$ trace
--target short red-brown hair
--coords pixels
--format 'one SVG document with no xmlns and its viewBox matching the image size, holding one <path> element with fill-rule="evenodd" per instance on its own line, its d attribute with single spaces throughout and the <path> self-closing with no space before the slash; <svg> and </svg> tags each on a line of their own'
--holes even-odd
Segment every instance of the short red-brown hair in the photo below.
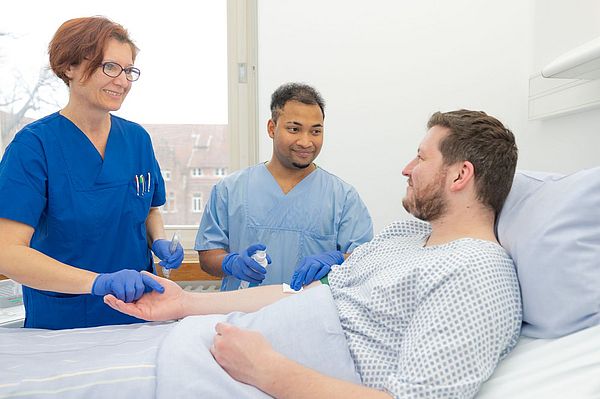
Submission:
<svg viewBox="0 0 600 399">
<path fill-rule="evenodd" d="M 48 49 L 50 66 L 55 74 L 69 86 L 69 79 L 65 74 L 70 66 L 78 65 L 85 59 L 89 60 L 89 64 L 83 72 L 83 80 L 87 80 L 102 63 L 106 45 L 111 39 L 115 39 L 122 43 L 128 43 L 131 47 L 133 60 L 135 61 L 138 49 L 130 38 L 126 29 L 121 25 L 101 16 L 70 19 L 60 26 L 49 44 Z"/>
</svg>

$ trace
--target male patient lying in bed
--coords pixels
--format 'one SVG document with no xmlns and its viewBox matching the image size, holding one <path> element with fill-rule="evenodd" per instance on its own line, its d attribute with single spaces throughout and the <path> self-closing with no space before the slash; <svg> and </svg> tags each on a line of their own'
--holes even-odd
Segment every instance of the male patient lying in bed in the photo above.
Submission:
<svg viewBox="0 0 600 399">
<path fill-rule="evenodd" d="M 105 334 L 101 344 L 106 345 L 105 355 L 87 356 L 97 362 L 112 358 L 119 365 L 77 366 L 77 373 L 66 373 L 42 381 L 46 386 L 58 380 L 115 370 L 133 372 L 135 366 L 151 374 L 123 375 L 118 381 L 134 382 L 115 391 L 111 398 L 125 393 L 128 387 L 139 396 L 176 397 L 334 397 L 472 398 L 500 361 L 515 346 L 520 332 L 521 308 L 519 289 L 512 261 L 496 241 L 492 225 L 510 188 L 517 158 L 513 134 L 496 119 L 479 112 L 457 111 L 433 115 L 416 157 L 402 170 L 409 183 L 403 206 L 419 219 L 392 223 L 369 243 L 359 246 L 347 260 L 328 274 L 328 285 L 317 281 L 298 294 L 283 294 L 281 286 L 265 286 L 232 292 L 195 294 L 183 291 L 175 283 L 153 276 L 165 286 L 165 293 L 147 293 L 134 303 L 125 303 L 107 295 L 104 301 L 114 309 L 148 320 L 186 319 L 166 325 L 110 327 L 115 335 L 105 329 L 46 333 L 59 340 L 66 334 Z M 92 382 L 78 380 L 67 387 L 59 386 L 53 390 L 62 396 L 83 386 L 101 387 L 96 377 Z M 133 336 L 123 346 L 111 340 L 117 334 Z M 161 340 L 141 337 L 148 329 L 162 335 Z M 102 380 L 102 387 L 110 386 L 110 377 Z M 5 385 L 0 377 L 0 395 Z M 56 360 L 52 367 L 63 367 Z"/>
<path fill-rule="evenodd" d="M 517 151 L 513 134 L 494 118 L 483 113 L 463 110 L 433 115 L 428 124 L 429 129 L 418 150 L 418 155 L 403 170 L 409 185 L 402 205 L 412 214 L 423 221 L 405 221 L 392 224 L 370 242 L 360 246 L 344 264 L 332 270 L 328 277 L 329 288 L 319 288 L 336 306 L 330 307 L 315 302 L 315 295 L 299 294 L 295 300 L 308 315 L 286 314 L 288 328 L 308 329 L 313 322 L 320 329 L 319 319 L 338 319 L 362 386 L 351 378 L 335 379 L 306 367 L 307 361 L 294 352 L 272 347 L 262 335 L 225 323 L 217 323 L 210 351 L 216 360 L 234 379 L 256 387 L 274 397 L 445 397 L 473 397 L 482 382 L 489 378 L 497 364 L 516 344 L 520 332 L 521 310 L 519 290 L 512 260 L 496 241 L 493 229 L 494 221 L 510 189 L 516 163 Z M 171 320 L 187 316 L 237 311 L 253 312 L 284 297 L 280 286 L 268 286 L 234 292 L 199 294 L 186 293 L 161 279 L 166 286 L 165 294 L 148 293 L 135 303 L 124 303 L 111 296 L 105 298 L 106 303 L 118 310 L 146 320 Z M 311 345 L 318 350 L 326 350 L 329 344 L 325 339 L 327 331 L 320 331 Z M 297 316 L 305 324 L 292 325 Z M 299 310 L 282 307 L 282 312 Z"/>
</svg>

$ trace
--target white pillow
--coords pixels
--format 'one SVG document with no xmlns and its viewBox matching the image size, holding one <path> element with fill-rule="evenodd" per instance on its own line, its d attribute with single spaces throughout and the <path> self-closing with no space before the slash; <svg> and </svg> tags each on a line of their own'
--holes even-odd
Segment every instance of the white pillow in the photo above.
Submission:
<svg viewBox="0 0 600 399">
<path fill-rule="evenodd" d="M 511 191 L 499 217 L 497 228 L 499 241 L 511 255 L 516 265 L 523 301 L 523 334 L 534 338 L 555 338 L 600 323 L 600 168 L 596 167 L 565 176 L 549 173 L 517 171 Z"/>
</svg>

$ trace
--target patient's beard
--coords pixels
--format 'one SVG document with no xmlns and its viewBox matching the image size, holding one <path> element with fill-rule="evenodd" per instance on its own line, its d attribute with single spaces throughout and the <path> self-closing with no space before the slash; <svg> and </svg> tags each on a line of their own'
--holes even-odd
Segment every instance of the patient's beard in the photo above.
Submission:
<svg viewBox="0 0 600 399">
<path fill-rule="evenodd" d="M 424 221 L 431 222 L 440 218 L 446 213 L 447 207 L 447 203 L 444 191 L 444 182 L 446 179 L 446 174 L 445 172 L 438 175 L 439 176 L 435 181 L 428 185 L 422 190 L 420 196 L 417 193 L 413 185 L 413 193 L 412 197 L 405 197 L 402 202 L 404 209 L 417 218 Z"/>
</svg>

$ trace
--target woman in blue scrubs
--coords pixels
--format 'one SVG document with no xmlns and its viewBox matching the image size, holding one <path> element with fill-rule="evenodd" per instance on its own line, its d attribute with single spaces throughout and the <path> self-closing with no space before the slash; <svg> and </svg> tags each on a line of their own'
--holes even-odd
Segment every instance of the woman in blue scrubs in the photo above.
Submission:
<svg viewBox="0 0 600 399">
<path fill-rule="evenodd" d="M 34 122 L 22 129 L 7 148 L 0 165 L 0 272 L 22 284 L 26 314 L 25 327 L 57 329 L 131 323 L 141 321 L 115 311 L 103 303 L 103 296 L 110 293 L 129 303 L 137 299 L 147 290 L 163 291 L 162 286 L 140 272 L 153 270 L 151 249 L 161 260 L 161 265 L 168 268 L 179 267 L 183 258 L 183 249 L 179 244 L 172 254 L 158 206 L 165 203 L 165 187 L 148 133 L 139 125 L 110 114 L 118 110 L 141 72 L 134 65 L 137 49 L 122 26 L 102 17 L 70 19 L 59 28 L 49 46 L 50 67 L 69 87 L 69 102 L 62 110 Z"/>
</svg>

